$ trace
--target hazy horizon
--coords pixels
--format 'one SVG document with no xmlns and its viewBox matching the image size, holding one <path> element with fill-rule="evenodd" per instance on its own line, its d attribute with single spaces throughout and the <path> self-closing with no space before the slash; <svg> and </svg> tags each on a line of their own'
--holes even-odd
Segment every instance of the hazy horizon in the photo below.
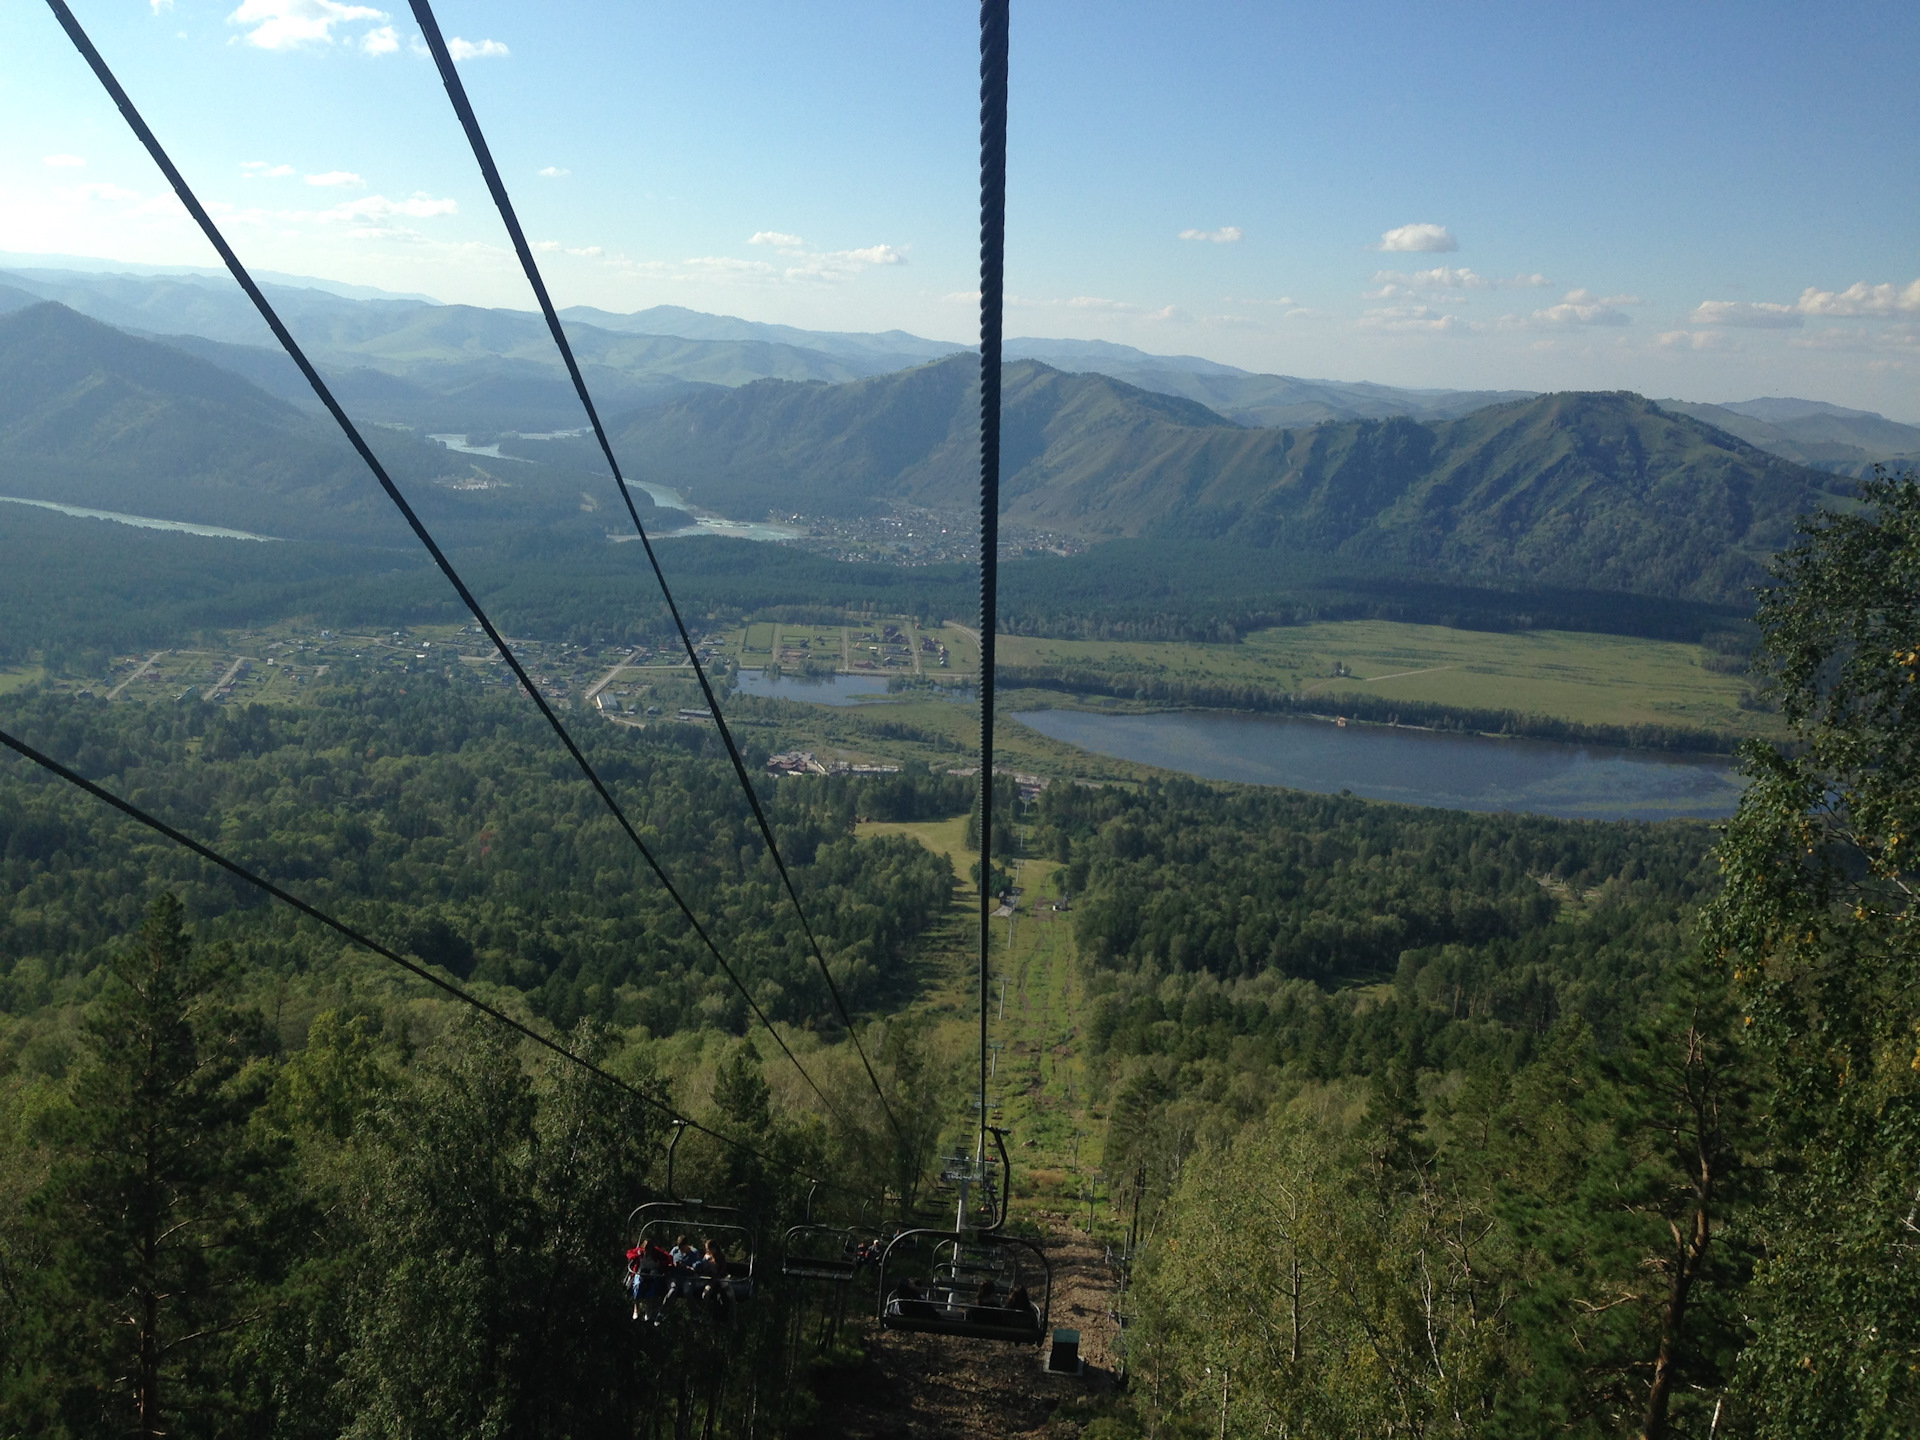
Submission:
<svg viewBox="0 0 1920 1440">
<path fill-rule="evenodd" d="M 1411 5 L 1186 12 L 1119 4 L 1091 31 L 1077 7 L 1031 2 L 1014 12 L 1008 333 L 1120 343 L 1273 373 L 1447 389 L 1617 389 L 1701 399 L 1787 394 L 1913 419 L 1920 357 L 1920 192 L 1905 159 L 1920 107 L 1905 79 L 1920 56 L 1920 12 L 1880 2 L 1824 11 L 1817 28 L 1789 6 L 1612 7 L 1602 16 L 1497 5 L 1437 26 Z M 971 10 L 742 5 L 729 17 L 590 1 L 540 12 L 479 0 L 440 16 L 558 301 L 625 313 L 663 304 L 809 329 L 967 337 L 973 326 L 975 57 Z M 166 0 L 116 8 L 91 0 L 77 14 L 250 265 L 462 303 L 528 309 L 524 282 L 405 10 L 298 0 Z M 0 108 L 14 143 L 0 162 L 0 249 L 203 267 L 214 260 L 48 14 L 18 6 L 0 16 L 9 79 Z"/>
</svg>

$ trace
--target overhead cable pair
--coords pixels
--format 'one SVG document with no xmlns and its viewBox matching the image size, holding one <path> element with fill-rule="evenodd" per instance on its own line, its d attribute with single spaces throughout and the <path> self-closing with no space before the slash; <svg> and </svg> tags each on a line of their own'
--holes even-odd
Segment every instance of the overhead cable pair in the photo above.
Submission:
<svg viewBox="0 0 1920 1440">
<path fill-rule="evenodd" d="M 187 209 L 326 408 L 533 701 L 574 762 L 620 826 L 725 975 L 742 994 L 755 1017 L 827 1109 L 838 1116 L 839 1111 L 790 1048 L 641 837 L 631 820 L 578 746 L 503 637 L 330 390 L 152 132 L 64 0 L 46 0 L 51 10 Z M 15 743 L 11 747 L 33 759 L 36 754 Z M 71 770 L 55 772 L 77 781 Z"/>
</svg>

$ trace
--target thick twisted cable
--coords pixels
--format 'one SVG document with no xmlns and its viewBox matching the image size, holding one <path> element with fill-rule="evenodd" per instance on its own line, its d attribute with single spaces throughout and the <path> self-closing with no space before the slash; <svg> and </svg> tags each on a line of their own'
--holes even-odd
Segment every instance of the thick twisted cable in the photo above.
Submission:
<svg viewBox="0 0 1920 1440">
<path fill-rule="evenodd" d="M 455 984 L 389 948 L 102 787 L 4 730 L 0 730 L 0 744 L 84 792 L 368 951 L 388 961 L 636 1099 L 675 1123 L 683 1124 L 765 1164 L 803 1178 L 813 1179 L 812 1174 L 680 1114 L 655 1096 L 608 1071 Z M 831 1186 L 845 1194 L 857 1194 L 841 1186 Z"/>
<path fill-rule="evenodd" d="M 983 0 L 980 11 L 980 734 L 979 809 L 980 875 L 979 892 L 979 1064 L 980 1158 L 984 1161 L 989 1117 L 987 1109 L 994 722 L 994 680 L 997 615 L 997 559 L 1000 462 L 1006 164 L 1008 98 L 1009 0 Z"/>
<path fill-rule="evenodd" d="M 739 781 L 834 1004 L 897 1137 L 905 1138 L 867 1055 L 805 911 L 761 803 L 665 576 L 542 276 L 428 0 L 411 0 L 411 7 L 478 164 L 615 481 L 617 491 L 633 523 Z"/>
<path fill-rule="evenodd" d="M 534 702 L 558 738 L 721 969 L 746 1000 L 755 1017 L 830 1112 L 840 1114 L 773 1025 L 671 880 L 453 566 L 343 409 L 168 156 L 63 0 L 46 0 L 55 15 L 183 203 L 326 408 Z"/>
</svg>

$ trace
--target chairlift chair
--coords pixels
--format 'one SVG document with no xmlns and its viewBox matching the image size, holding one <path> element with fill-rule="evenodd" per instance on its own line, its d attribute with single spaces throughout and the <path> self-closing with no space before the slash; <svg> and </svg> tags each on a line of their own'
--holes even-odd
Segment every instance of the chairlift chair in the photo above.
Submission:
<svg viewBox="0 0 1920 1440">
<path fill-rule="evenodd" d="M 632 1246 L 643 1247 L 651 1242 L 667 1249 L 678 1234 L 692 1232 L 702 1238 L 718 1241 L 728 1253 L 724 1281 L 729 1297 L 736 1302 L 750 1300 L 755 1292 L 755 1236 L 740 1207 L 715 1204 L 699 1198 L 679 1197 L 674 1186 L 674 1158 L 686 1121 L 674 1121 L 674 1136 L 669 1148 L 666 1188 L 669 1199 L 640 1204 L 630 1214 L 625 1228 Z"/>
<path fill-rule="evenodd" d="M 1051 1303 L 1052 1267 L 1041 1247 L 1027 1239 L 996 1233 L 1007 1213 L 1009 1167 L 1006 1162 L 1004 1130 L 992 1129 L 1001 1152 L 1002 1193 L 991 1224 L 973 1229 L 914 1229 L 901 1232 L 888 1245 L 881 1256 L 877 1314 L 883 1329 L 1022 1344 L 1039 1344 L 1046 1336 Z M 995 1300 L 1010 1299 L 1016 1290 L 1027 1291 L 1026 1305 L 983 1304 L 977 1299 L 981 1281 L 991 1281 Z"/>
<path fill-rule="evenodd" d="M 861 1269 L 874 1263 L 874 1257 L 861 1254 L 862 1232 L 858 1227 L 841 1227 L 815 1222 L 813 1218 L 813 1196 L 820 1183 L 816 1181 L 808 1188 L 805 1221 L 789 1228 L 782 1239 L 781 1274 L 786 1278 L 842 1284 L 853 1282 Z"/>
</svg>

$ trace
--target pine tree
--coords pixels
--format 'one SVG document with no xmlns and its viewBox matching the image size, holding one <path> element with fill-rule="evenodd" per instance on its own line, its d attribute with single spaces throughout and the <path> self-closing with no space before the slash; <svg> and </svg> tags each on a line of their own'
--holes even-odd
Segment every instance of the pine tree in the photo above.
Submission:
<svg viewBox="0 0 1920 1440">
<path fill-rule="evenodd" d="M 1726 889 L 1705 916 L 1712 949 L 1734 982 L 1755 1048 L 1767 1064 L 1774 1185 L 1760 1225 L 1764 1253 L 1752 1299 L 1757 1332 L 1746 1352 L 1742 1382 L 1754 1427 L 1767 1433 L 1892 1437 L 1920 1431 L 1920 1269 L 1912 1263 L 1920 1153 L 1920 940 L 1915 931 L 1920 839 L 1920 485 L 1911 474 L 1864 483 L 1861 510 L 1806 521 L 1801 545 L 1781 556 L 1759 610 L 1763 641 L 1756 660 L 1793 732 L 1791 748 L 1749 744 L 1743 758 L 1751 781 L 1721 849 Z"/>
<path fill-rule="evenodd" d="M 139 941 L 122 950 L 85 1026 L 86 1054 L 71 1080 L 71 1106 L 51 1122 L 58 1156 L 38 1207 L 52 1238 L 52 1281 L 70 1307 L 42 1365 L 65 1422 L 75 1431 L 177 1436 L 219 1433 L 232 1406 L 230 1358 L 240 1333 L 262 1310 L 281 1255 L 270 1239 L 285 1172 L 285 1154 L 248 1124 L 271 1087 L 267 1038 L 259 1015 L 227 1003 L 227 968 L 221 954 L 194 948 L 178 899 L 165 894 L 151 905 Z"/>
</svg>

